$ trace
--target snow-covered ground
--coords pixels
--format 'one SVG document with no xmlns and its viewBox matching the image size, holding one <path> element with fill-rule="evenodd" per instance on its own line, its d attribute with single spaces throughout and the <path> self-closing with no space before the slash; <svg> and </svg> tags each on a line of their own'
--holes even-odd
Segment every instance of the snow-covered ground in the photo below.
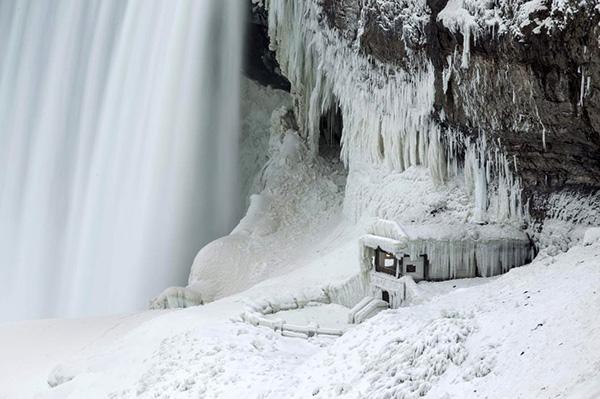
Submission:
<svg viewBox="0 0 600 399">
<path fill-rule="evenodd" d="M 126 334 L 136 327 L 153 318 L 166 313 L 164 311 L 150 311 L 134 314 L 82 319 L 52 319 L 0 324 L 0 398 L 24 398 L 33 397 L 35 392 L 45 390 L 48 386 L 46 378 L 56 365 L 86 350 L 97 350 L 105 345 Z"/>
<path fill-rule="evenodd" d="M 255 327 L 238 320 L 248 301 L 255 301 L 276 285 L 281 291 L 299 292 L 295 277 L 280 277 L 238 295 L 222 299 L 203 306 L 169 312 L 163 315 L 145 314 L 137 317 L 153 319 L 144 321 L 126 318 L 124 326 L 112 318 L 93 322 L 57 321 L 7 325 L 0 328 L 2 347 L 0 392 L 10 398 L 33 397 L 32 392 L 39 392 L 39 398 L 154 397 L 252 398 L 313 397 L 385 398 L 425 396 L 435 398 L 600 398 L 600 266 L 600 242 L 586 246 L 578 246 L 556 256 L 541 255 L 531 264 L 492 279 L 478 279 L 418 284 L 420 303 L 400 309 L 386 311 L 360 325 L 350 328 L 342 338 L 319 337 L 306 339 L 284 337 L 265 327 Z M 286 312 L 289 320 L 323 320 L 325 307 L 307 306 L 298 313 Z M 48 375 L 49 363 L 57 362 L 61 365 Z M 319 270 L 308 267 L 304 272 L 309 277 Z M 340 315 L 332 311 L 331 319 L 334 324 Z M 47 385 L 48 378 L 53 384 L 63 382 L 52 389 Z M 102 336 L 102 345 L 91 344 Z M 113 326 L 122 331 L 110 331 Z"/>
<path fill-rule="evenodd" d="M 351 327 L 348 321 L 348 313 L 349 309 L 339 304 L 322 304 L 313 302 L 299 309 L 284 310 L 272 314 L 266 315 L 266 319 L 278 320 L 282 320 L 288 323 L 301 326 L 312 325 L 317 325 L 322 327 L 339 329 L 344 331 Z"/>
</svg>

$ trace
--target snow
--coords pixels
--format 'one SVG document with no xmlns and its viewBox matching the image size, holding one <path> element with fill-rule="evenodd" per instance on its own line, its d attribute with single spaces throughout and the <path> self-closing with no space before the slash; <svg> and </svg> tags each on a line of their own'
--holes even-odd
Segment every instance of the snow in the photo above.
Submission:
<svg viewBox="0 0 600 399">
<path fill-rule="evenodd" d="M 460 32 L 463 36 L 463 44 L 462 67 L 467 69 L 469 64 L 470 50 L 471 31 L 476 28 L 476 18 L 467 11 L 464 7 L 464 0 L 449 0 L 444 8 L 438 13 L 437 20 L 443 22 L 441 23 L 455 33 Z"/>
<path fill-rule="evenodd" d="M 129 333 L 138 326 L 154 318 L 165 314 L 165 312 L 150 311 L 134 314 L 82 319 L 52 319 L 0 324 L 0 351 L 2 355 L 0 359 L 0 398 L 24 398 L 33 397 L 35 392 L 42 391 L 47 389 L 46 379 L 57 364 L 67 361 L 73 356 L 85 350 L 97 350 L 117 339 Z"/>
<path fill-rule="evenodd" d="M 232 398 L 243 396 L 267 398 L 342 397 L 352 398 L 373 397 L 460 397 L 593 398 L 600 389 L 600 321 L 596 316 L 600 308 L 600 267 L 600 245 L 577 247 L 556 256 L 541 254 L 534 263 L 493 279 L 475 279 L 415 284 L 418 300 L 403 308 L 385 311 L 348 331 L 340 338 L 317 337 L 308 339 L 285 337 L 265 327 L 254 327 L 239 320 L 245 301 L 260 298 L 260 287 L 200 307 L 174 311 L 161 315 L 153 314 L 153 320 L 128 325 L 128 331 L 105 335 L 105 346 L 89 345 L 81 350 L 76 343 L 54 348 L 60 355 L 60 367 L 50 374 L 54 381 L 69 380 L 54 388 L 44 387 L 49 368 L 26 370 L 46 356 L 42 348 L 52 348 L 52 335 L 42 323 L 37 329 L 28 324 L 1 326 L 3 351 L 1 392 L 7 397 L 33 397 L 28 392 L 38 391 L 40 398 L 127 397 L 209 397 Z M 284 313 L 293 322 L 342 323 L 342 308 L 335 305 L 318 305 Z M 25 330 L 30 336 L 22 344 L 36 342 L 37 346 L 28 352 L 21 346 L 6 352 L 6 345 Z M 292 293 L 298 282 L 294 276 L 283 276 L 270 283 Z M 68 321 L 58 321 L 56 325 L 74 335 L 61 338 L 65 342 L 74 337 L 82 338 Z M 108 320 L 93 327 L 96 336 L 102 336 L 115 322 Z M 32 363 L 19 363 L 18 355 L 26 352 Z M 6 376 L 15 374 L 28 376 L 17 383 Z M 319 275 L 316 269 L 304 275 Z"/>
<path fill-rule="evenodd" d="M 299 309 L 282 311 L 266 316 L 269 319 L 282 319 L 291 324 L 304 325 L 315 324 L 322 327 L 333 328 L 344 330 L 348 329 L 348 322 L 347 318 L 349 309 L 343 306 L 336 304 L 331 304 L 309 303 L 306 307 Z"/>
<path fill-rule="evenodd" d="M 590 228 L 585 232 L 583 240 L 583 245 L 589 245 L 600 244 L 600 227 L 596 227 L 594 228 Z"/>
<path fill-rule="evenodd" d="M 472 35 L 475 39 L 486 30 L 491 30 L 496 36 L 510 34 L 518 38 L 522 37 L 524 29 L 530 29 L 535 34 L 545 33 L 553 34 L 565 27 L 567 19 L 578 13 L 582 12 L 591 14 L 593 2 L 581 1 L 555 0 L 550 1 L 540 0 L 503 0 L 495 1 L 463 0 L 450 0 L 438 15 L 438 20 L 453 32 L 460 33 L 464 36 L 463 51 L 463 68 L 466 57 L 468 63 L 469 39 Z M 541 14 L 544 18 L 540 19 Z"/>
</svg>

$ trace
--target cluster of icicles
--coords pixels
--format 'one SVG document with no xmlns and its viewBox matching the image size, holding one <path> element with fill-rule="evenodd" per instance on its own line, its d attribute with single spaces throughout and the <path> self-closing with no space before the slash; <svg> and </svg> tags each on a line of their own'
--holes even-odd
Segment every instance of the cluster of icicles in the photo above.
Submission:
<svg viewBox="0 0 600 399">
<path fill-rule="evenodd" d="M 297 101 L 300 128 L 314 153 L 318 152 L 319 118 L 337 102 L 343 114 L 342 159 L 350 169 L 355 161 L 387 166 L 391 170 L 402 171 L 412 166 L 421 165 L 429 168 L 433 180 L 439 184 L 458 176 L 464 176 L 465 186 L 474 199 L 475 218 L 484 221 L 518 221 L 525 217 L 521 200 L 521 181 L 512 173 L 512 162 L 494 147 L 489 146 L 484 133 L 475 141 L 456 132 L 444 130 L 431 117 L 434 101 L 434 69 L 430 61 L 415 56 L 410 71 L 382 65 L 359 54 L 356 49 L 323 21 L 321 9 L 315 0 L 263 0 L 268 13 L 270 43 L 276 52 L 281 68 L 292 84 L 292 89 Z"/>
<path fill-rule="evenodd" d="M 427 254 L 429 279 L 436 280 L 442 280 L 477 276 L 488 277 L 502 274 L 514 267 L 520 266 L 531 261 L 531 245 L 526 241 L 514 239 L 501 239 L 497 240 L 486 240 L 481 243 L 475 240 L 459 240 L 455 241 L 449 240 L 415 240 L 410 242 L 409 249 L 411 258 L 416 259 L 422 254 Z"/>
</svg>

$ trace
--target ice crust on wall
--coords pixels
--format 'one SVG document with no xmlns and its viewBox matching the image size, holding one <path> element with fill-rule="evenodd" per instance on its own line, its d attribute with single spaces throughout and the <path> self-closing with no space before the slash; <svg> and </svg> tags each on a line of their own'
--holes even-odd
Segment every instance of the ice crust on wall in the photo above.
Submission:
<svg viewBox="0 0 600 399">
<path fill-rule="evenodd" d="M 269 157 L 269 133 L 271 126 L 271 116 L 274 111 L 282 106 L 291 107 L 291 99 L 288 93 L 280 90 L 264 87 L 250 79 L 242 79 L 241 112 L 242 117 L 240 149 L 241 191 L 241 196 L 247 207 L 250 203 L 250 194 L 256 194 L 256 183 L 255 179 L 267 162 Z"/>
<path fill-rule="evenodd" d="M 583 242 L 586 231 L 591 228 L 600 226 L 600 193 L 590 194 L 579 194 L 566 191 L 552 194 L 546 201 L 545 206 L 547 210 L 546 216 L 543 222 L 534 227 L 539 231 L 537 238 L 539 243 L 539 247 L 549 253 L 556 254 L 559 252 L 565 252 L 570 248 Z"/>
<path fill-rule="evenodd" d="M 349 308 L 353 307 L 369 294 L 370 286 L 369 288 L 368 280 L 364 273 L 359 273 L 344 282 L 330 285 L 326 290 L 329 300 L 333 303 L 339 304 Z"/>
<path fill-rule="evenodd" d="M 378 247 L 397 256 L 409 255 L 412 260 L 416 260 L 422 255 L 426 255 L 428 262 L 428 278 L 434 280 L 441 280 L 479 276 L 487 277 L 503 274 L 512 268 L 526 264 L 533 258 L 532 248 L 527 235 L 518 229 L 507 226 L 489 225 L 485 226 L 465 225 L 429 224 L 400 226 L 397 222 L 386 220 L 377 220 L 366 230 L 369 234 L 361 238 L 361 248 L 360 261 L 364 272 L 370 271 L 364 269 L 364 265 L 370 265 L 373 249 Z"/>
<path fill-rule="evenodd" d="M 393 171 L 403 171 L 414 166 L 427 166 L 433 181 L 440 185 L 454 178 L 464 178 L 465 185 L 473 200 L 475 211 L 474 220 L 480 222 L 520 221 L 526 216 L 522 211 L 520 179 L 513 175 L 514 160 L 509 160 L 500 153 L 495 143 L 487 143 L 484 131 L 477 140 L 472 140 L 458 133 L 444 130 L 432 117 L 434 98 L 434 73 L 432 63 L 416 54 L 412 54 L 410 65 L 403 69 L 382 64 L 359 53 L 356 42 L 349 42 L 327 26 L 322 10 L 316 0 L 264 0 L 264 4 L 268 10 L 271 42 L 283 71 L 291 82 L 301 132 L 309 144 L 313 155 L 318 152 L 319 118 L 334 102 L 338 103 L 343 113 L 342 159 L 351 171 L 356 167 L 383 167 Z"/>
<path fill-rule="evenodd" d="M 465 39 L 463 50 L 467 52 L 466 56 L 468 66 L 468 52 L 470 37 L 473 36 L 475 40 L 486 31 L 490 32 L 495 36 L 510 34 L 518 38 L 523 36 L 523 29 L 532 29 L 533 33 L 539 34 L 543 31 L 552 34 L 564 28 L 569 18 L 573 15 L 593 6 L 593 0 L 574 1 L 568 0 L 507 0 L 491 1 L 469 0 L 449 0 L 444 8 L 438 15 L 437 19 L 452 31 L 461 33 Z"/>
<path fill-rule="evenodd" d="M 422 239 L 411 241 L 409 245 L 409 253 L 412 259 L 417 259 L 422 254 L 427 254 L 429 265 L 428 271 L 430 280 L 440 280 L 469 277 L 479 275 L 483 277 L 489 277 L 505 273 L 512 268 L 526 264 L 532 259 L 531 246 L 527 241 L 503 238 L 498 240 L 488 240 L 484 239 L 480 241 L 469 239 L 455 241 L 455 240 Z"/>
</svg>

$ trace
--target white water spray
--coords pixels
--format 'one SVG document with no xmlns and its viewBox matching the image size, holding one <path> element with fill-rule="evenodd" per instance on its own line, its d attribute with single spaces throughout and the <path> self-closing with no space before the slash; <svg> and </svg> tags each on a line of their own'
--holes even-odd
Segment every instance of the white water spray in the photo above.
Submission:
<svg viewBox="0 0 600 399">
<path fill-rule="evenodd" d="M 0 320 L 67 315 L 111 313 L 144 308 L 148 299 L 168 285 L 183 285 L 195 253 L 205 243 L 231 229 L 239 217 L 238 168 L 238 97 L 244 5 L 238 0 L 60 0 L 54 1 L 0 0 L 0 291 Z"/>
</svg>

